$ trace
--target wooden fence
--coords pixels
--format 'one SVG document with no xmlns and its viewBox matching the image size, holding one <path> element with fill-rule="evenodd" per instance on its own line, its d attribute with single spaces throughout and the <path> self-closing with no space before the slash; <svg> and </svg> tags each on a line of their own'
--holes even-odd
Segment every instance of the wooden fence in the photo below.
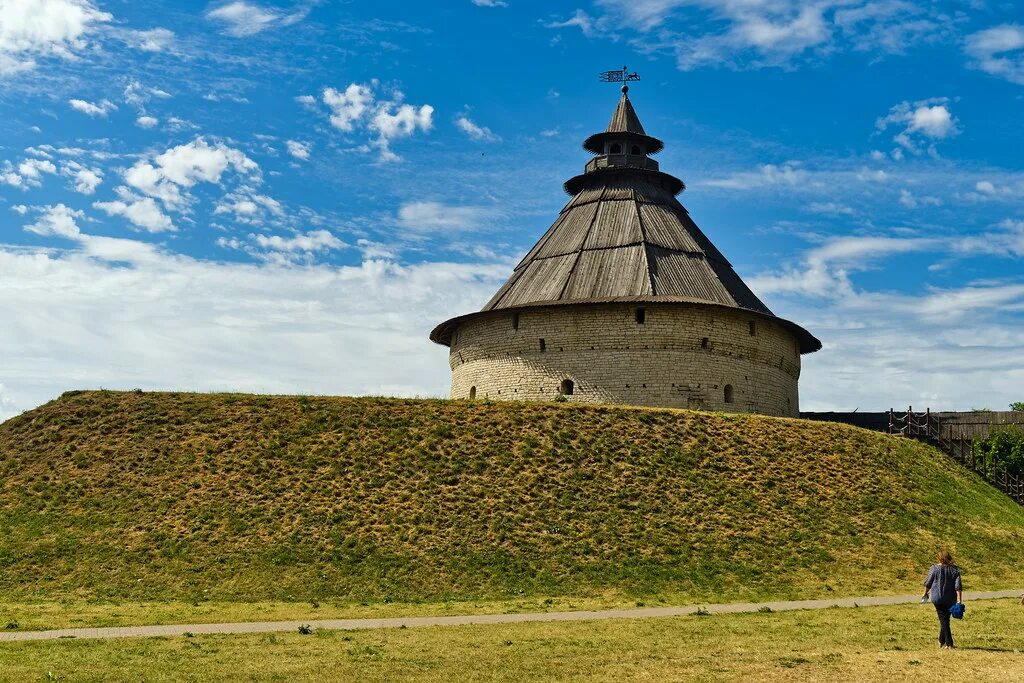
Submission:
<svg viewBox="0 0 1024 683">
<path fill-rule="evenodd" d="M 1020 412 L 1000 413 L 991 412 L 957 413 L 932 413 L 929 409 L 924 413 L 914 413 L 913 408 L 908 406 L 907 412 L 900 414 L 890 408 L 888 433 L 920 440 L 936 446 L 998 488 L 1020 504 L 1024 505 L 1024 479 L 1009 472 L 1006 467 L 997 463 L 987 462 L 978 457 L 975 446 L 975 439 L 987 437 L 995 427 L 1008 424 L 1024 424 L 1024 416 Z"/>
</svg>

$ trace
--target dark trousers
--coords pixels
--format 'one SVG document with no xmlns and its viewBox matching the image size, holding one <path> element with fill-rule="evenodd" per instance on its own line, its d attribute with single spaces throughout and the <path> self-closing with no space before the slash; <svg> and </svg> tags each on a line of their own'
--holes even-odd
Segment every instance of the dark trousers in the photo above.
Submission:
<svg viewBox="0 0 1024 683">
<path fill-rule="evenodd" d="M 950 609 L 953 604 L 935 604 L 935 607 L 940 625 L 939 636 L 939 644 L 951 647 L 955 646 L 951 632 L 950 625 Z"/>
</svg>

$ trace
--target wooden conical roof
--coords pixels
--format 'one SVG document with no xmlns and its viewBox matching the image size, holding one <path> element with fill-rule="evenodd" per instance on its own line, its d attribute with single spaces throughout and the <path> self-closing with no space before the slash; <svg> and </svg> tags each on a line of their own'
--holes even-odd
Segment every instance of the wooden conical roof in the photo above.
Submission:
<svg viewBox="0 0 1024 683">
<path fill-rule="evenodd" d="M 663 149 L 663 144 L 661 140 L 647 135 L 628 96 L 628 86 L 623 86 L 620 100 L 605 131 L 590 136 L 584 143 L 584 148 L 596 154 L 601 154 L 604 150 L 604 142 L 612 137 L 621 140 L 639 141 L 644 145 L 647 154 L 655 154 Z"/>
<path fill-rule="evenodd" d="M 455 318 L 435 328 L 430 337 L 438 343 L 449 343 L 453 330 L 467 318 L 489 312 L 552 305 L 576 305 L 617 302 L 670 303 L 695 303 L 743 310 L 775 320 L 794 331 L 803 353 L 819 350 L 821 343 L 800 326 L 775 317 L 734 271 L 730 263 L 697 226 L 675 196 L 684 187 L 682 181 L 658 170 L 656 162 L 643 156 L 609 155 L 591 160 L 585 173 L 565 183 L 572 197 L 553 224 L 516 267 L 508 280 L 477 314 Z M 618 135 L 647 136 L 624 92 L 611 124 L 622 128 Z M 617 134 L 605 131 L 602 136 Z"/>
</svg>

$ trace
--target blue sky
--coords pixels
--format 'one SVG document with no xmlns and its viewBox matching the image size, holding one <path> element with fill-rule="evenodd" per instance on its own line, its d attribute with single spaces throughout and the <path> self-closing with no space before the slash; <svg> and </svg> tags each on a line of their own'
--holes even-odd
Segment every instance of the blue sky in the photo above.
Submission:
<svg viewBox="0 0 1024 683">
<path fill-rule="evenodd" d="M 885 409 L 891 406 L 1001 407 L 1024 396 L 1024 10 L 1010 2 L 906 2 L 902 0 L 638 0 L 379 2 L 121 2 L 97 0 L 0 0 L 0 420 L 71 389 L 89 387 L 345 394 L 445 395 L 448 382 L 446 351 L 425 339 L 434 323 L 481 307 L 568 200 L 560 186 L 587 161 L 580 142 L 605 126 L 619 94 L 595 74 L 625 64 L 643 75 L 630 94 L 648 132 L 666 141 L 659 162 L 688 185 L 680 200 L 772 310 L 809 328 L 826 346 L 805 359 L 801 390 L 804 409 Z"/>
</svg>

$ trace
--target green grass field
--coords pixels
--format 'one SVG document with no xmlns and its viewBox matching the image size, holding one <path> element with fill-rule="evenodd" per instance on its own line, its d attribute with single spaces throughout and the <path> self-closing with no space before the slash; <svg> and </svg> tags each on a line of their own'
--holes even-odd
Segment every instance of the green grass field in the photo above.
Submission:
<svg viewBox="0 0 1024 683">
<path fill-rule="evenodd" d="M 88 601 L 209 603 L 322 602 L 348 609 L 380 604 L 571 599 L 627 604 L 635 600 L 671 603 L 913 592 L 938 545 L 950 544 L 960 559 L 970 589 L 1006 588 L 1024 584 L 1024 510 L 928 446 L 840 425 L 754 416 L 596 406 L 359 398 L 316 398 L 78 391 L 0 425 L 0 603 L 68 603 L 88 612 Z"/>
<path fill-rule="evenodd" d="M 284 681 L 307 680 L 371 681 L 533 681 L 556 680 L 760 681 L 885 680 L 1019 681 L 1024 670 L 1024 609 L 1011 600 L 970 602 L 966 620 L 953 624 L 959 650 L 937 650 L 935 613 L 929 605 L 588 622 L 427 628 L 354 632 L 162 638 L 136 640 L 68 641 L 0 644 L 0 681 Z"/>
</svg>

